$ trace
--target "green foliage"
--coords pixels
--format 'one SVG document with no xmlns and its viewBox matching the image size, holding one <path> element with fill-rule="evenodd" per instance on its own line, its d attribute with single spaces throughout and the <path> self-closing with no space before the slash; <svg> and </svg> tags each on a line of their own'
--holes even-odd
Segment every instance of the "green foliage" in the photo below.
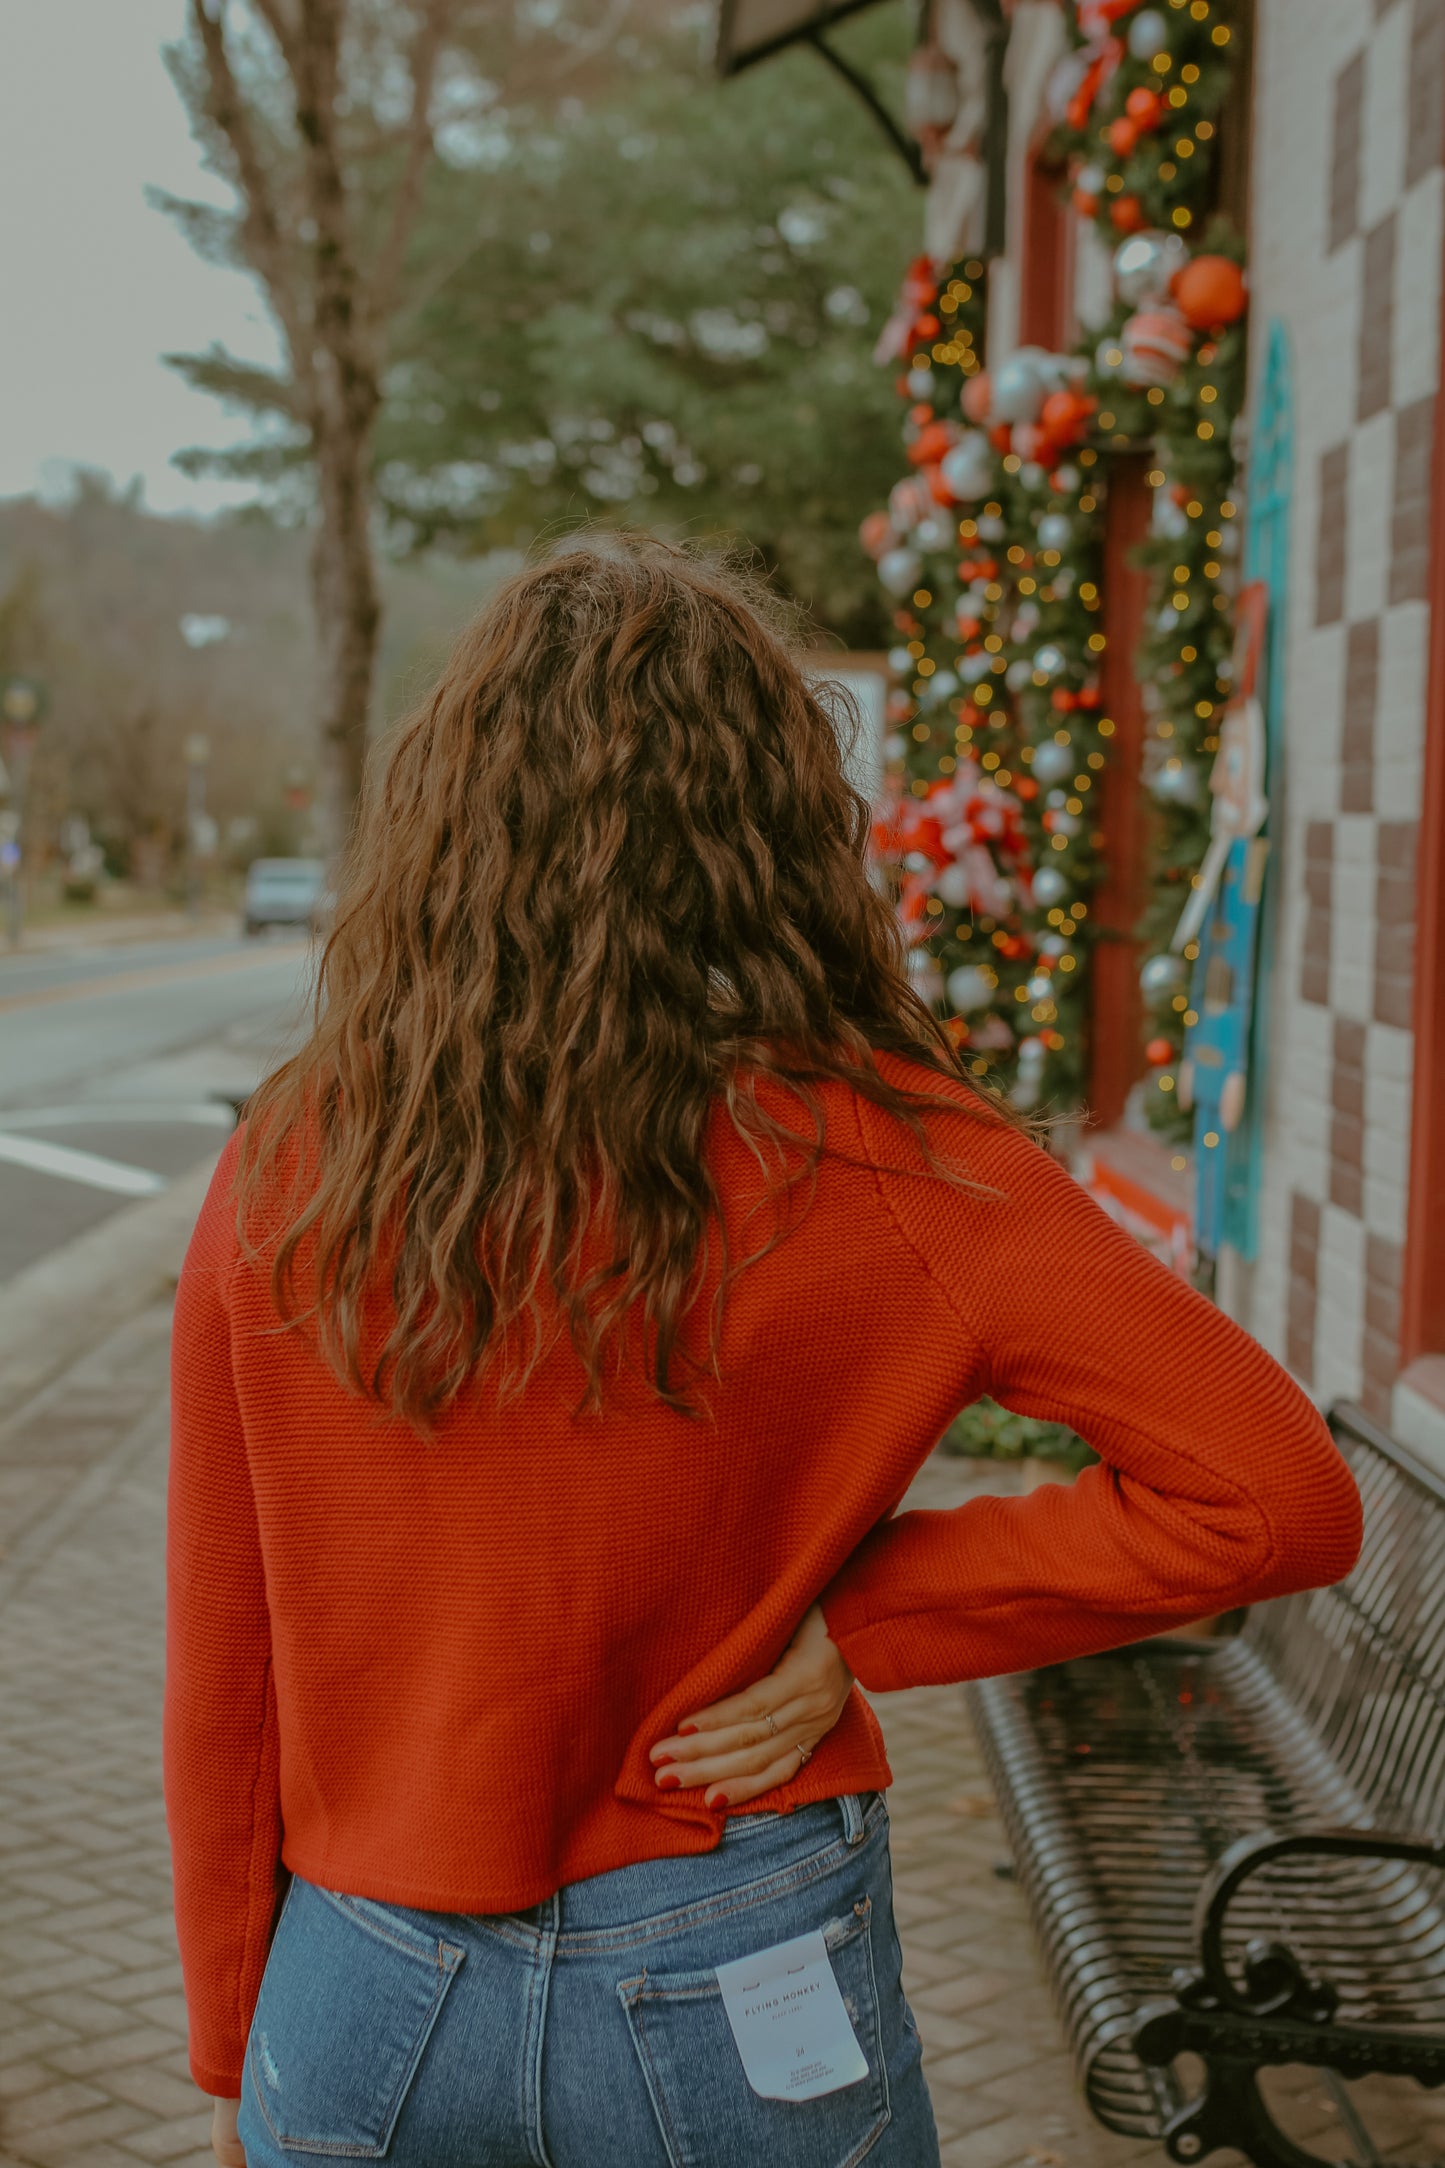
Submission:
<svg viewBox="0 0 1445 2168">
<path fill-rule="evenodd" d="M 1025 1418 L 1013 1413 L 986 1397 L 963 1409 L 940 1441 L 942 1450 L 950 1456 L 1014 1461 L 1028 1459 L 1055 1463 L 1069 1472 L 1076 1472 L 1097 1457 L 1087 1442 L 1066 1425 Z"/>
<path fill-rule="evenodd" d="M 890 297 L 898 236 L 917 216 L 917 201 L 901 165 L 842 86 L 809 53 L 791 53 L 726 85 L 711 78 L 692 44 L 673 36 L 640 44 L 626 81 L 561 111 L 552 124 L 513 134 L 495 159 L 440 170 L 414 248 L 415 303 L 398 328 L 379 439 L 379 494 L 398 534 L 417 547 L 444 538 L 472 547 L 524 544 L 536 531 L 596 519 L 743 536 L 820 617 L 858 644 L 878 641 L 882 629 L 874 584 L 852 541 L 859 514 L 892 477 L 891 397 L 868 357 Z M 902 24 L 883 19 L 853 26 L 852 41 L 875 71 L 902 57 Z"/>
</svg>

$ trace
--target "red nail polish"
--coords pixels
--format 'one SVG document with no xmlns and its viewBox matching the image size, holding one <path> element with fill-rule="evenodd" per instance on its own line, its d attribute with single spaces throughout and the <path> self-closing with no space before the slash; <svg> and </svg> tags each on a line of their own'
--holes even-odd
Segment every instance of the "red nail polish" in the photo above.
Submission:
<svg viewBox="0 0 1445 2168">
<path fill-rule="evenodd" d="M 697 1732 L 698 1726 L 691 1722 L 684 1722 L 677 1727 L 679 1735 L 691 1736 Z"/>
<path fill-rule="evenodd" d="M 727 1793 L 717 1793 L 705 1802 L 711 1809 L 718 1810 L 726 1807 L 729 1803 L 729 1799 Z"/>
<path fill-rule="evenodd" d="M 681 1788 L 681 1779 L 673 1770 L 665 1770 L 657 1776 L 656 1782 L 659 1789 Z"/>
</svg>

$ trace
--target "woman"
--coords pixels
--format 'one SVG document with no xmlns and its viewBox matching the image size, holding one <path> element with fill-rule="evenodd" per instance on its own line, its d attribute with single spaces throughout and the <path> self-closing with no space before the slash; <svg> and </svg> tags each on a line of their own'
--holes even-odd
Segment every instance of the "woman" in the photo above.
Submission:
<svg viewBox="0 0 1445 2168">
<path fill-rule="evenodd" d="M 749 597 L 685 555 L 646 544 L 573 550 L 519 574 L 487 603 L 427 704 L 399 733 L 363 811 L 307 1045 L 257 1093 L 200 1217 L 177 1296 L 165 1772 L 195 2080 L 215 2097 L 218 2157 L 264 2168 L 295 2158 L 590 2168 L 924 2167 L 938 2155 L 890 1905 L 883 1740 L 861 1694 L 1036 1666 L 1343 1575 L 1358 1549 L 1358 1497 L 1317 1413 L 1261 1348 L 1125 1237 L 1015 1122 L 972 1089 L 904 973 L 891 914 L 864 869 L 868 810 L 845 779 L 830 719 Z M 1076 1485 L 936 1514 L 895 1509 L 954 1412 L 983 1393 L 1082 1430 L 1102 1458 Z"/>
</svg>

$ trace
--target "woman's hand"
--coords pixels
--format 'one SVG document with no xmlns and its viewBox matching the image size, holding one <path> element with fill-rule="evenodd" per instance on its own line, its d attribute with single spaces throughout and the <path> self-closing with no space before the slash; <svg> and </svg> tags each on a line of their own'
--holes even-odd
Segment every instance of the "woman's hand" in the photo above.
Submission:
<svg viewBox="0 0 1445 2168">
<path fill-rule="evenodd" d="M 830 1638 L 822 1612 L 816 1604 L 809 1609 L 778 1665 L 760 1683 L 682 1720 L 675 1736 L 660 1741 L 650 1752 L 659 1789 L 707 1787 L 703 1802 L 710 1808 L 739 1805 L 797 1777 L 815 1746 L 837 1723 L 853 1686 L 853 1675 Z"/>
<path fill-rule="evenodd" d="M 237 2118 L 240 2100 L 213 2096 L 213 2114 L 211 2142 L 214 2155 L 221 2168 L 246 2168 L 246 2155 L 237 2135 Z"/>
</svg>

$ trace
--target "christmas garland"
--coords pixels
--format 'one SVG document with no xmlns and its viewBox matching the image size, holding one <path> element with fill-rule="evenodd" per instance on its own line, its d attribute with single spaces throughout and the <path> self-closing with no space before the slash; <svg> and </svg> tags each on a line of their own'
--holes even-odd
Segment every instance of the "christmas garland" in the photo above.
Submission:
<svg viewBox="0 0 1445 2168">
<path fill-rule="evenodd" d="M 1008 426 L 995 419 L 990 433 L 970 417 L 1007 403 L 1008 381 L 989 386 L 980 362 L 984 298 L 983 266 L 968 261 L 939 283 L 923 259 L 912 266 L 882 351 L 909 359 L 899 387 L 909 404 L 904 440 L 915 471 L 862 527 L 885 586 L 898 600 L 887 793 L 875 836 L 879 856 L 893 871 L 916 984 L 924 997 L 946 1009 L 951 1032 L 979 1075 L 993 1071 L 1022 1105 L 1080 1092 L 1088 897 L 1099 870 L 1098 839 L 1085 809 L 1113 724 L 1099 713 L 1098 452 L 1081 444 L 1092 410 L 1077 386 L 1080 368 L 1057 356 L 1024 460 Z"/>
<path fill-rule="evenodd" d="M 1135 663 L 1150 715 L 1143 778 L 1155 801 L 1150 897 L 1138 932 L 1148 951 L 1140 977 L 1150 1020 L 1146 1052 L 1153 1074 L 1144 1104 L 1152 1125 L 1179 1142 L 1191 1129 L 1174 1096 L 1185 1029 L 1195 1021 L 1187 985 L 1194 944 L 1177 957 L 1168 945 L 1209 838 L 1209 770 L 1218 745 L 1217 717 L 1230 686 L 1234 579 L 1239 557 L 1234 429 L 1245 395 L 1243 244 L 1212 211 L 1216 193 L 1218 124 L 1232 78 L 1238 35 L 1222 0 L 1169 0 L 1169 6 L 1138 6 L 1134 0 L 1076 0 L 1068 9 L 1073 46 L 1049 89 L 1057 124 L 1050 149 L 1069 174 L 1073 205 L 1115 248 L 1116 307 L 1090 357 L 1100 439 L 1115 445 L 1153 444 L 1151 538 L 1140 555 L 1152 578 L 1145 637 Z"/>
<path fill-rule="evenodd" d="M 1178 1135 L 1174 1070 L 1188 1023 L 1187 963 L 1166 947 L 1206 843 L 1216 712 L 1228 688 L 1234 523 L 1232 426 L 1243 393 L 1243 287 L 1229 239 L 1213 231 L 1197 257 L 1182 236 L 1202 231 L 1211 187 L 1215 118 L 1227 87 L 1230 32 L 1213 0 L 1172 0 L 1168 11 L 1116 0 L 1083 0 L 1069 12 L 1075 44 L 1050 87 L 1074 204 L 1116 243 L 1114 314 L 1072 357 L 1021 350 L 989 380 L 982 367 L 985 275 L 977 261 L 939 277 L 925 258 L 911 266 L 879 356 L 900 360 L 911 475 L 861 530 L 897 608 L 888 780 L 874 841 L 894 878 L 918 990 L 939 1007 L 977 1074 L 994 1071 L 1019 1104 L 1077 1105 L 1084 1091 L 1090 899 L 1103 867 L 1089 803 L 1114 730 L 1099 698 L 1102 519 L 1110 448 L 1152 443 L 1151 598 L 1146 639 L 1137 663 L 1151 717 L 1144 778 L 1159 807 L 1143 983 L 1150 1010 L 1151 1119 Z"/>
</svg>

